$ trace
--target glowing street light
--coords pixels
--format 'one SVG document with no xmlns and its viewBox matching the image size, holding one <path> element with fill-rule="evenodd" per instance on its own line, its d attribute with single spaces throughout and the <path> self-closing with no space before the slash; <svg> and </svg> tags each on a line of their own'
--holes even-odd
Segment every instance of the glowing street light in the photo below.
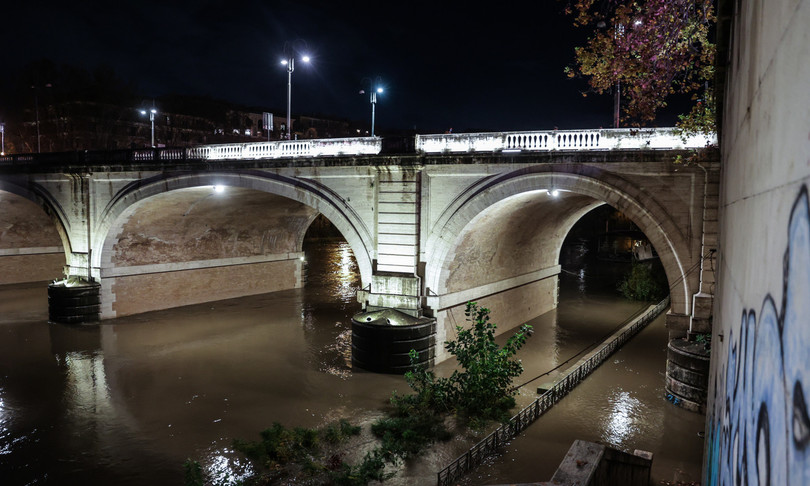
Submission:
<svg viewBox="0 0 810 486">
<path fill-rule="evenodd" d="M 370 87 L 369 92 L 370 90 L 371 116 L 371 136 L 374 137 L 375 119 L 375 107 L 377 100 L 377 93 L 383 93 L 383 89 L 380 85 L 380 79 L 381 78 L 377 77 L 375 82 L 371 84 L 371 80 L 369 78 Z M 360 90 L 359 94 L 365 94 L 365 90 Z"/>
<path fill-rule="evenodd" d="M 148 112 L 150 117 L 151 127 L 151 144 L 152 148 L 155 148 L 155 126 L 154 121 L 157 111 L 153 106 Z M 139 110 L 142 115 L 147 115 L 147 110 Z"/>
<path fill-rule="evenodd" d="M 295 50 L 286 43 L 285 44 L 285 57 L 280 63 L 286 67 L 288 75 L 287 92 L 287 139 L 291 139 L 291 79 L 295 66 Z M 307 55 L 302 55 L 300 60 L 305 63 L 309 63 L 311 58 Z"/>
</svg>

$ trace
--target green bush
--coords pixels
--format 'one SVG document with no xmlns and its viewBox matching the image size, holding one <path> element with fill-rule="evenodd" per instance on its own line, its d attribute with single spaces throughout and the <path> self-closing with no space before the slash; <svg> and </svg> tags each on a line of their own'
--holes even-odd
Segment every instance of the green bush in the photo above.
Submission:
<svg viewBox="0 0 810 486">
<path fill-rule="evenodd" d="M 436 377 L 434 373 L 423 366 L 415 366 L 416 352 L 411 350 L 412 370 L 405 374 L 405 379 L 416 395 L 396 398 L 398 408 L 409 407 L 414 411 L 430 410 L 436 413 L 456 412 L 473 421 L 485 422 L 489 420 L 508 420 L 510 409 L 516 404 L 513 397 L 516 392 L 512 387 L 512 380 L 523 372 L 522 364 L 513 357 L 531 334 L 531 326 L 523 325 L 501 348 L 495 341 L 496 324 L 490 322 L 489 309 L 479 308 L 476 302 L 468 302 L 465 312 L 468 328 L 457 326 L 458 339 L 445 342 L 445 347 L 457 360 L 461 369 L 455 370 L 449 378 Z"/>
<path fill-rule="evenodd" d="M 665 280 L 653 272 L 651 266 L 647 264 L 634 262 L 631 269 L 619 285 L 618 289 L 624 297 L 631 300 L 648 301 L 656 301 L 661 299 L 666 295 L 667 287 Z"/>
<path fill-rule="evenodd" d="M 513 396 L 516 392 L 512 387 L 512 380 L 521 374 L 523 370 L 522 364 L 513 357 L 523 345 L 531 332 L 531 326 L 523 325 L 514 335 L 510 337 L 502 348 L 495 341 L 496 324 L 490 322 L 489 309 L 479 308 L 475 302 L 468 302 L 465 312 L 466 320 L 472 324 L 468 330 L 457 325 L 458 340 L 445 343 L 446 350 L 455 356 L 463 371 L 456 370 L 449 379 L 452 385 L 450 395 L 457 411 L 468 417 L 480 420 L 509 420 L 509 410 L 516 405 Z"/>
<path fill-rule="evenodd" d="M 253 477 L 253 484 L 263 484 L 272 481 L 275 477 L 284 475 L 286 467 L 291 466 L 299 469 L 307 477 L 321 482 L 323 475 L 332 475 L 331 469 L 344 469 L 348 467 L 339 456 L 324 459 L 321 449 L 322 443 L 337 444 L 349 437 L 360 433 L 360 427 L 352 425 L 344 419 L 337 423 L 333 423 L 319 429 L 311 429 L 300 427 L 288 429 L 277 422 L 260 433 L 261 440 L 255 441 L 235 440 L 233 444 L 235 450 L 242 453 L 253 462 L 257 469 L 265 469 L 270 472 Z M 363 471 L 369 470 L 367 465 Z"/>
</svg>

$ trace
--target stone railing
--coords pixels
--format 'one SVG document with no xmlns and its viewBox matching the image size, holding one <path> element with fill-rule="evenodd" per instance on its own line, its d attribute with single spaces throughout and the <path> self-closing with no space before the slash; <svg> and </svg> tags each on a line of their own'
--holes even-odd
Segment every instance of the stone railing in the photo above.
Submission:
<svg viewBox="0 0 810 486">
<path fill-rule="evenodd" d="M 501 152 L 505 153 L 527 151 L 583 151 L 604 150 L 695 149 L 717 144 L 716 136 L 682 135 L 676 128 L 660 128 L 656 129 L 608 129 L 588 130 L 513 132 L 470 133 L 416 136 L 416 151 L 423 153 Z"/>
<path fill-rule="evenodd" d="M 213 145 L 206 145 L 189 148 L 188 158 L 193 159 L 215 160 L 232 159 L 253 159 L 310 157 L 352 155 L 375 155 L 380 152 L 382 145 L 382 139 L 378 137 L 364 137 L 360 138 L 344 138 L 300 140 Z"/>
<path fill-rule="evenodd" d="M 103 151 L 82 151 L 33 154 L 11 154 L 0 157 L 0 167 L 30 164 L 78 164 L 202 160 L 239 160 L 313 157 L 372 155 L 379 154 L 382 148 L 382 139 L 378 137 L 356 137 L 354 138 L 340 138 L 224 144 L 187 147 L 166 147 Z"/>
</svg>

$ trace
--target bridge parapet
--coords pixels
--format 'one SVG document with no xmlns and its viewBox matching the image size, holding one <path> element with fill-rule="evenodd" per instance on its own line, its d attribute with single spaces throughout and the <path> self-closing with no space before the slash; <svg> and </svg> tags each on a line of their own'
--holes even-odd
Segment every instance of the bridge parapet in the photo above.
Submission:
<svg viewBox="0 0 810 486">
<path fill-rule="evenodd" d="M 98 163 L 203 160 L 239 160 L 276 159 L 306 157 L 332 157 L 343 156 L 376 155 L 380 153 L 382 148 L 382 137 L 356 137 L 354 138 L 338 138 L 246 143 L 201 145 L 190 147 L 149 148 L 128 150 L 102 151 L 83 151 L 60 153 L 22 154 L 12 154 L 0 156 L 0 167 L 19 166 L 34 163 L 62 163 L 87 164 Z"/>
<path fill-rule="evenodd" d="M 585 151 L 602 150 L 649 150 L 698 149 L 717 143 L 716 136 L 682 135 L 680 131 L 674 128 L 662 129 L 612 129 L 560 131 L 556 130 L 521 132 L 466 133 L 460 134 L 416 135 L 416 150 L 421 153 L 550 151 L 563 150 Z"/>
<path fill-rule="evenodd" d="M 356 138 L 340 138 L 300 140 L 268 142 L 196 146 L 189 149 L 187 157 L 193 159 L 211 159 L 215 160 L 228 159 L 254 159 L 308 157 L 352 155 L 376 155 L 381 151 L 382 139 L 378 137 L 360 137 Z"/>
</svg>

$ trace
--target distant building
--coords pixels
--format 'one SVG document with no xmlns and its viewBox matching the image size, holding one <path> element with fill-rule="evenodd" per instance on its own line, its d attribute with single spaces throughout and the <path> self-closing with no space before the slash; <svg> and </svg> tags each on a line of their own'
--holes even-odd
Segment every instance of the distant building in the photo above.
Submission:
<svg viewBox="0 0 810 486">
<path fill-rule="evenodd" d="M 107 150 L 151 147 L 152 125 L 150 119 L 135 108 L 88 101 L 65 101 L 39 105 L 37 114 L 29 108 L 18 118 L 24 121 L 7 123 L 5 137 L 6 153 L 32 153 L 38 151 L 37 132 L 39 127 L 39 146 L 42 152 L 54 152 L 84 150 Z M 286 132 L 286 114 L 273 114 L 274 124 L 270 130 L 264 130 L 262 113 L 210 100 L 185 98 L 166 98 L 156 103 L 158 111 L 154 119 L 155 142 L 156 146 L 185 146 L 203 144 L 239 143 L 281 139 Z M 301 116 L 292 119 L 293 137 L 298 139 L 360 136 L 356 130 L 352 131 L 350 121 Z"/>
</svg>

